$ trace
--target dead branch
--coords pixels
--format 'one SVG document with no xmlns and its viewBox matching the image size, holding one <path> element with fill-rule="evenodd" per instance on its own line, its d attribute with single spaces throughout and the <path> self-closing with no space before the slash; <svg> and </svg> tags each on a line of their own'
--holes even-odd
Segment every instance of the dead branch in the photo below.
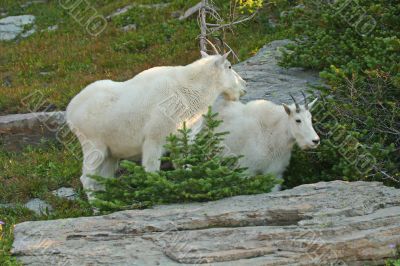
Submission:
<svg viewBox="0 0 400 266">
<path fill-rule="evenodd" d="M 184 14 L 178 18 L 180 19 L 178 20 L 184 20 L 191 16 L 197 12 L 202 8 L 203 3 L 202 2 L 204 1 L 201 1 L 194 6 L 186 10 Z"/>
</svg>

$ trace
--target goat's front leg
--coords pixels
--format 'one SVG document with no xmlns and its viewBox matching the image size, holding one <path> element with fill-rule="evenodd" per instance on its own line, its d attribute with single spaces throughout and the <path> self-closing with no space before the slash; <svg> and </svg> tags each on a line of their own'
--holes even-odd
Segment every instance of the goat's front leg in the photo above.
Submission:
<svg viewBox="0 0 400 266">
<path fill-rule="evenodd" d="M 142 158 L 142 164 L 146 171 L 149 172 L 154 172 L 160 170 L 161 158 L 163 150 L 163 146 L 165 141 L 161 141 L 160 139 L 148 138 L 146 138 L 143 145 Z"/>
</svg>

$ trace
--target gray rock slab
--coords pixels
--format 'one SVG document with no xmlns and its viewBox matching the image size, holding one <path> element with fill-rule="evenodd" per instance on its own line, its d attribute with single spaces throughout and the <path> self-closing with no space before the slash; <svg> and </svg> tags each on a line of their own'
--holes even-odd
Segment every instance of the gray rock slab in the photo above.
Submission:
<svg viewBox="0 0 400 266">
<path fill-rule="evenodd" d="M 245 102 L 257 99 L 265 99 L 273 101 L 277 103 L 291 103 L 292 101 L 289 95 L 291 92 L 296 98 L 303 99 L 299 92 L 302 90 L 307 90 L 310 85 L 323 85 L 318 75 L 318 72 L 306 70 L 299 68 L 292 68 L 286 69 L 278 65 L 279 58 L 281 57 L 281 52 L 285 45 L 289 44 L 290 40 L 277 40 L 266 45 L 254 56 L 234 66 L 234 69 L 247 81 L 248 89 L 248 93 L 240 99 Z"/>
<path fill-rule="evenodd" d="M 152 209 L 123 211 L 103 216 L 44 221 L 26 222 L 16 225 L 14 233 L 15 238 L 12 251 L 16 258 L 25 265 L 190 265 L 204 263 L 208 265 L 357 265 L 380 265 L 388 258 L 396 256 L 396 245 L 400 245 L 400 190 L 385 186 L 377 182 L 355 182 L 333 181 L 299 186 L 290 190 L 250 196 L 239 196 L 206 203 L 181 204 L 158 206 Z"/>
</svg>

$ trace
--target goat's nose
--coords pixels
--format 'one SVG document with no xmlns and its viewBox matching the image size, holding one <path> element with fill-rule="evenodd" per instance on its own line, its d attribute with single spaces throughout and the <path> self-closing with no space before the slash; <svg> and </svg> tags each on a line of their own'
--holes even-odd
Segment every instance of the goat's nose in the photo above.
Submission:
<svg viewBox="0 0 400 266">
<path fill-rule="evenodd" d="M 240 96 L 244 96 L 247 92 L 247 90 L 246 89 L 242 89 L 240 94 L 242 95 Z"/>
<path fill-rule="evenodd" d="M 319 144 L 320 143 L 320 139 L 318 138 L 311 141 L 315 144 Z"/>
</svg>

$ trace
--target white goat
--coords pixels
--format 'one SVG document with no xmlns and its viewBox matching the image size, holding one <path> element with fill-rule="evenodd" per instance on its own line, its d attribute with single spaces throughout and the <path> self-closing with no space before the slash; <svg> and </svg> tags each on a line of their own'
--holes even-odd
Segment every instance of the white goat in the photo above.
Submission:
<svg viewBox="0 0 400 266">
<path fill-rule="evenodd" d="M 239 161 L 240 166 L 248 168 L 247 172 L 251 175 L 271 173 L 280 178 L 282 178 L 283 173 L 289 164 L 292 148 L 296 142 L 302 149 L 315 148 L 319 145 L 320 139 L 313 127 L 312 122 L 312 117 L 309 109 L 313 106 L 317 99 L 308 104 L 305 97 L 305 105 L 300 106 L 297 102 L 289 106 L 285 104 L 277 105 L 269 101 L 261 100 L 252 101 L 246 104 L 239 102 L 218 101 L 214 107 L 214 111 L 219 113 L 218 119 L 224 120 L 216 131 L 229 131 L 223 143 L 225 147 L 225 153 L 240 155 L 244 156 Z"/>
<path fill-rule="evenodd" d="M 202 58 L 186 66 L 155 67 L 140 73 L 130 80 L 123 82 L 117 82 L 109 80 L 103 80 L 92 83 L 73 98 L 67 108 L 66 114 L 67 122 L 72 130 L 77 136 L 81 144 L 84 158 L 81 181 L 85 189 L 95 190 L 102 189 L 95 181 L 87 176 L 94 174 L 112 178 L 118 165 L 118 160 L 122 158 L 135 158 L 142 157 L 142 164 L 148 172 L 159 170 L 161 157 L 166 137 L 171 133 L 175 133 L 185 120 L 189 127 L 207 111 L 208 106 L 212 105 L 218 96 L 222 94 L 229 100 L 238 100 L 240 95 L 245 94 L 245 81 L 232 69 L 231 65 L 227 59 L 228 53 L 224 55 L 208 55 L 202 51 Z"/>
</svg>

